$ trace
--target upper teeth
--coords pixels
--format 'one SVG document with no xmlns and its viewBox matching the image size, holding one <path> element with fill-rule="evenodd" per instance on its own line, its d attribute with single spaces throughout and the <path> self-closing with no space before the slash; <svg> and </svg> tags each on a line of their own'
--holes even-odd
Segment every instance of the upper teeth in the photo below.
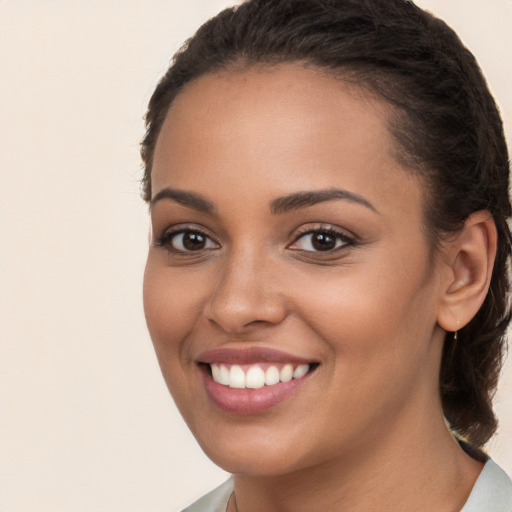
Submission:
<svg viewBox="0 0 512 512">
<path fill-rule="evenodd" d="M 245 369 L 238 365 L 227 366 L 222 364 L 211 364 L 212 377 L 214 381 L 223 385 L 233 388 L 243 389 L 244 388 L 259 389 L 266 385 L 268 386 L 276 384 L 280 382 L 286 382 L 303 377 L 309 370 L 309 364 L 302 364 L 294 367 L 292 364 L 286 364 L 280 369 L 276 366 L 269 366 L 265 371 L 258 365 L 249 366 Z"/>
</svg>

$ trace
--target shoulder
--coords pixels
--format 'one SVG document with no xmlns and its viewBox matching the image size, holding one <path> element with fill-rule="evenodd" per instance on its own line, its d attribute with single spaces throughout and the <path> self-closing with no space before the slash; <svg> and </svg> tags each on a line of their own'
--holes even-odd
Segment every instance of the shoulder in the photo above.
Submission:
<svg viewBox="0 0 512 512">
<path fill-rule="evenodd" d="M 473 488 L 473 489 L 466 503 L 461 512 L 512 512 L 512 482 L 504 471 L 493 461 L 489 459 L 485 464 L 483 469 Z"/>
<path fill-rule="evenodd" d="M 182 511 L 183 512 L 225 512 L 226 507 L 230 496 L 233 491 L 233 481 L 231 477 L 224 483 L 201 498 Z"/>
</svg>

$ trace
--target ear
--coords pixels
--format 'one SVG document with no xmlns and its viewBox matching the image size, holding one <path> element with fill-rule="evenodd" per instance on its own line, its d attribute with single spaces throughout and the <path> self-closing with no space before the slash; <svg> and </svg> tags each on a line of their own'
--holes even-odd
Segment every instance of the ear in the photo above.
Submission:
<svg viewBox="0 0 512 512">
<path fill-rule="evenodd" d="M 489 286 L 496 253 L 497 237 L 496 227 L 491 214 L 487 211 L 479 211 L 472 214 L 466 221 L 461 231 L 452 239 L 447 242 L 444 249 L 445 260 L 448 266 L 445 279 L 443 279 L 443 292 L 442 301 L 437 320 L 440 327 L 447 331 L 456 331 L 468 323 L 477 313 L 485 299 Z"/>
</svg>

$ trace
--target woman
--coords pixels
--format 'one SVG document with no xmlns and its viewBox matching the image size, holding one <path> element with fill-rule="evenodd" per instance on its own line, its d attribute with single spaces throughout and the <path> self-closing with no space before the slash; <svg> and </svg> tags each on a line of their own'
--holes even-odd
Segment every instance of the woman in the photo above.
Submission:
<svg viewBox="0 0 512 512">
<path fill-rule="evenodd" d="M 235 477 L 186 510 L 193 511 L 481 511 L 511 511 L 512 485 L 505 473 L 480 450 L 496 429 L 492 405 L 509 319 L 507 263 L 510 255 L 508 157 L 499 115 L 475 60 L 446 25 L 405 0 L 253 0 L 219 14 L 204 25 L 176 56 L 150 101 L 142 153 L 145 165 L 144 196 L 151 208 L 152 236 L 145 276 L 144 299 L 147 322 L 165 380 L 187 424 L 208 456 Z"/>
</svg>

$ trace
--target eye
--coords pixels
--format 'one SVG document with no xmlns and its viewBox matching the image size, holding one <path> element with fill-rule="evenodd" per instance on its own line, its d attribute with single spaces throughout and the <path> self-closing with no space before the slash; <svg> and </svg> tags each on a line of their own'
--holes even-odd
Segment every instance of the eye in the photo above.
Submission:
<svg viewBox="0 0 512 512">
<path fill-rule="evenodd" d="M 334 251 L 343 247 L 354 245 L 354 240 L 343 233 L 337 231 L 332 229 L 314 229 L 300 235 L 289 248 L 294 250 L 298 250 L 312 252 L 325 252 Z"/>
<path fill-rule="evenodd" d="M 201 231 L 188 229 L 181 229 L 179 230 L 165 232 L 156 242 L 157 246 L 168 248 L 169 251 L 179 253 L 187 253 L 216 249 L 220 246 L 210 237 Z"/>
</svg>

